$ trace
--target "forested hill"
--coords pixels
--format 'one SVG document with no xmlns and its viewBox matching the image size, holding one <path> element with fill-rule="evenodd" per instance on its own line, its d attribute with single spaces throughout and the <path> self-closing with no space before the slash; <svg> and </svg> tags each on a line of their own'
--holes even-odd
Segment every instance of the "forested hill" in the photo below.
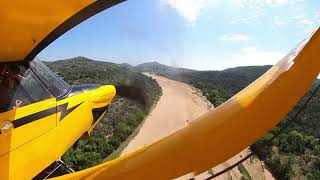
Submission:
<svg viewBox="0 0 320 180">
<path fill-rule="evenodd" d="M 174 68 L 169 66 L 162 65 L 158 63 L 145 63 L 141 69 L 141 65 L 134 67 L 136 70 L 144 72 L 150 72 L 188 83 L 202 90 L 203 94 L 216 106 L 220 105 L 223 102 L 230 97 L 238 92 L 259 77 L 266 71 L 272 67 L 270 66 L 254 66 L 240 67 L 232 68 L 220 71 L 197 71 L 193 70 L 185 71 L 185 69 Z M 173 68 L 175 73 L 172 73 L 172 68 Z"/>
<path fill-rule="evenodd" d="M 249 81 L 253 81 L 259 77 L 272 67 L 271 65 L 267 65 L 263 66 L 248 66 L 238 67 L 226 69 L 221 72 L 225 73 L 229 73 L 232 74 L 247 77 Z"/>
<path fill-rule="evenodd" d="M 111 104 L 110 108 L 99 124 L 95 127 L 89 140 L 80 141 L 78 147 L 71 148 L 63 157 L 63 160 L 76 170 L 87 168 L 100 163 L 106 158 L 112 154 L 115 158 L 122 150 L 118 149 L 121 144 L 127 140 L 127 139 L 141 123 L 150 110 L 151 106 L 156 102 L 161 93 L 161 89 L 156 81 L 140 73 L 117 64 L 105 62 L 95 61 L 82 57 L 77 57 L 71 59 L 61 60 L 53 62 L 46 62 L 49 68 L 55 72 L 71 85 L 90 84 L 95 84 L 106 85 L 111 84 L 116 86 L 117 90 L 117 95 Z"/>
<path fill-rule="evenodd" d="M 96 61 L 83 57 L 76 57 L 70 59 L 60 60 L 52 62 L 45 62 L 50 69 L 54 71 L 68 83 L 71 85 L 94 84 L 106 85 L 110 84 L 116 86 L 117 90 L 117 94 L 123 96 L 129 96 L 129 98 L 137 100 L 141 103 L 147 107 L 149 107 L 153 104 L 155 96 L 153 95 L 159 93 L 160 88 L 156 82 L 156 81 L 138 72 L 131 68 L 127 68 L 122 65 L 117 64 L 113 63 L 100 61 Z"/>
<path fill-rule="evenodd" d="M 180 68 L 164 65 L 157 62 L 149 62 L 151 63 L 146 63 L 140 64 L 134 67 L 135 70 L 142 72 L 146 71 L 155 73 L 164 74 L 176 75 L 180 73 L 187 72 L 196 72 L 196 70 L 193 70 L 184 68 Z"/>
<path fill-rule="evenodd" d="M 316 85 L 320 83 L 318 80 L 307 94 L 300 101 L 284 120 L 276 127 L 271 130 L 268 134 L 253 145 L 251 149 L 262 159 L 264 160 L 273 174 L 279 179 L 305 179 L 320 180 L 320 92 L 318 92 L 308 106 L 297 119 L 297 121 L 290 126 L 269 146 L 264 146 L 265 143 L 286 123 L 288 119 L 291 119 L 293 114 L 295 114 L 309 96 Z M 160 72 L 153 69 L 148 69 L 144 68 L 143 71 L 152 72 L 177 80 L 189 83 L 200 89 L 203 93 L 216 107 L 244 88 L 268 70 L 272 66 L 251 66 L 249 67 L 240 67 L 228 69 L 221 71 L 203 71 L 183 72 L 173 75 L 164 70 Z"/>
</svg>

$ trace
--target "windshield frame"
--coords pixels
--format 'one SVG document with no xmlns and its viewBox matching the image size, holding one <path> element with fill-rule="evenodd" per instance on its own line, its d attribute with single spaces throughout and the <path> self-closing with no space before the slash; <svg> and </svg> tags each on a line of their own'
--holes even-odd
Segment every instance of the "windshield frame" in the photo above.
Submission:
<svg viewBox="0 0 320 180">
<path fill-rule="evenodd" d="M 32 71 L 42 83 L 50 92 L 57 100 L 59 100 L 63 99 L 68 96 L 72 89 L 72 87 L 61 78 L 49 68 L 41 61 L 36 58 L 35 59 L 29 62 L 28 65 L 29 67 Z"/>
</svg>

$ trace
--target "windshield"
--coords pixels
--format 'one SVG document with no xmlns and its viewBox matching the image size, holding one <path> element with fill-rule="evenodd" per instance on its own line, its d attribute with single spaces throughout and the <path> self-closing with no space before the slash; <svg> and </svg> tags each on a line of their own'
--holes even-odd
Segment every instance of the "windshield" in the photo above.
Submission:
<svg viewBox="0 0 320 180">
<path fill-rule="evenodd" d="M 8 64 L 4 63 L 0 63 L 0 95 L 1 93 L 0 100 L 0 113 L 4 112 L 34 103 L 48 99 L 53 97 L 42 84 L 30 69 L 22 63 L 14 63 Z"/>
<path fill-rule="evenodd" d="M 31 68 L 34 72 L 44 84 L 51 92 L 54 96 L 58 98 L 63 96 L 67 94 L 70 90 L 71 89 L 69 85 L 63 80 L 50 70 L 45 64 L 40 61 L 36 59 L 29 63 Z"/>
</svg>

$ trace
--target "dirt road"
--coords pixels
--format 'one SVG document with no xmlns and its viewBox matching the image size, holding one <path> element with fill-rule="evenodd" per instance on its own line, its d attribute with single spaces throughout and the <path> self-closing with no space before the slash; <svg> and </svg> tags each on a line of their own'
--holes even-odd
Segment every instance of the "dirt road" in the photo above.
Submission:
<svg viewBox="0 0 320 180">
<path fill-rule="evenodd" d="M 185 127 L 188 125 L 188 121 L 192 120 L 209 111 L 211 107 L 208 102 L 203 99 L 197 95 L 196 91 L 187 84 L 171 80 L 161 77 L 152 75 L 152 78 L 156 79 L 159 84 L 162 88 L 163 94 L 156 106 L 146 119 L 138 134 L 133 139 L 125 149 L 122 154 L 126 154 L 135 150 L 138 148 L 156 141 L 173 133 L 180 129 Z"/>
<path fill-rule="evenodd" d="M 121 155 L 129 153 L 141 147 L 159 140 L 187 126 L 189 122 L 212 109 L 213 105 L 200 93 L 200 91 L 187 84 L 175 81 L 159 76 L 145 74 L 157 80 L 162 89 L 163 94 L 158 102 L 143 124 L 139 132 L 132 140 L 124 150 Z M 244 165 L 249 172 L 256 179 L 270 179 L 270 174 L 266 176 L 259 160 L 257 158 L 244 163 Z M 246 149 L 230 160 L 209 171 L 215 173 L 231 165 L 239 159 L 249 153 L 249 149 Z M 218 177 L 217 179 L 240 179 L 242 175 L 238 169 L 234 168 L 233 170 Z M 207 172 L 204 173 L 194 178 L 196 179 L 205 179 L 211 175 Z M 194 175 L 190 174 L 177 179 L 189 179 Z"/>
</svg>

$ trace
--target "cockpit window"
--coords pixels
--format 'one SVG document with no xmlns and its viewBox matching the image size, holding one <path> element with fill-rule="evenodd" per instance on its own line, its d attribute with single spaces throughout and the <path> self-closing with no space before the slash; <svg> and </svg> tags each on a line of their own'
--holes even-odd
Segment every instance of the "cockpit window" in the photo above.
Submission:
<svg viewBox="0 0 320 180">
<path fill-rule="evenodd" d="M 23 64 L 15 63 L 8 64 L 0 64 L 0 113 L 13 109 L 33 103 L 54 97 L 46 89 L 32 72 L 32 71 Z"/>
<path fill-rule="evenodd" d="M 48 89 L 52 92 L 54 96 L 58 98 L 63 96 L 67 94 L 71 89 L 71 87 L 64 81 L 55 74 L 46 66 L 40 61 L 35 59 L 31 62 L 30 63 L 30 67 L 34 72 L 41 80 Z"/>
</svg>

